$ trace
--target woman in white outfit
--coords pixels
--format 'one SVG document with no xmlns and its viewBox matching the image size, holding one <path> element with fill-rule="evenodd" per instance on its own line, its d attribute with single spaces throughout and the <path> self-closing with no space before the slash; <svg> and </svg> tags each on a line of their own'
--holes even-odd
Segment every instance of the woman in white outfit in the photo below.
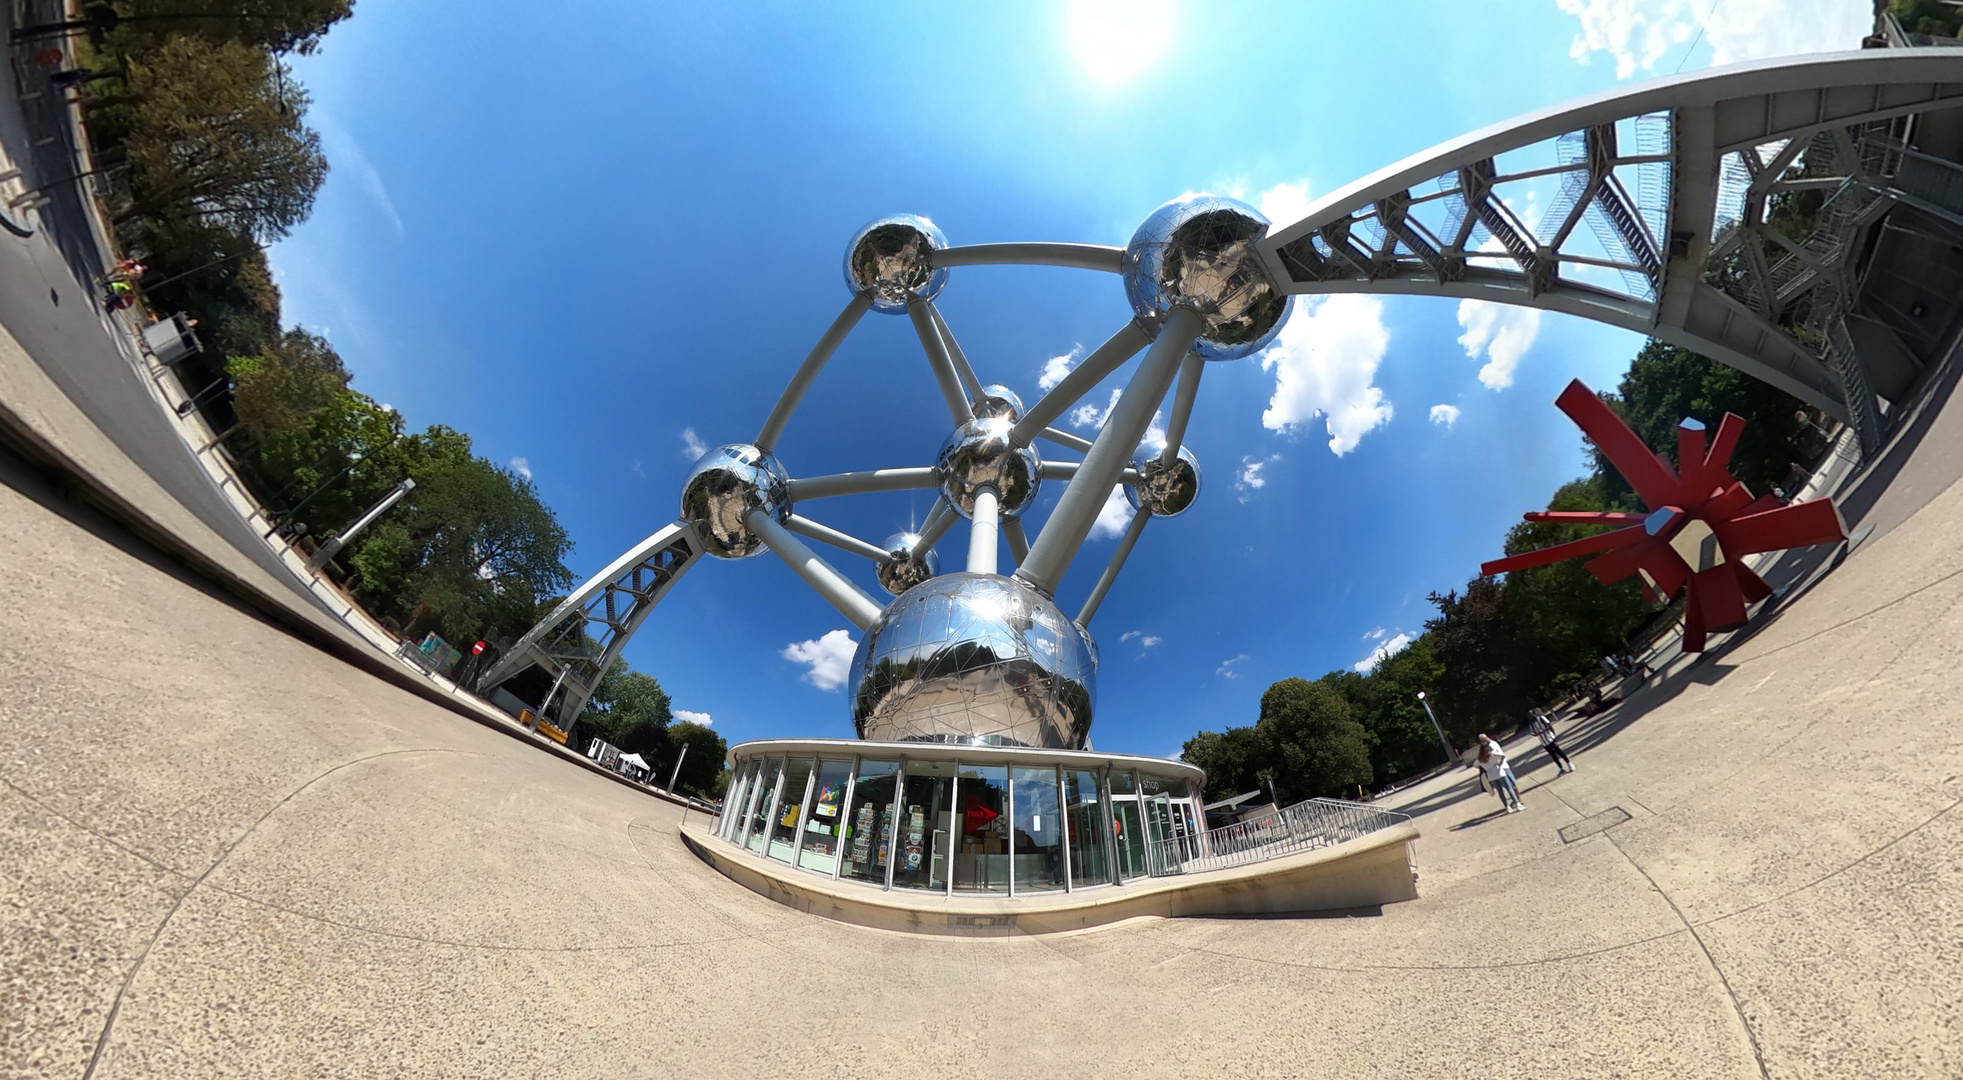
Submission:
<svg viewBox="0 0 1963 1080">
<path fill-rule="evenodd" d="M 1518 793 L 1516 781 L 1507 763 L 1505 752 L 1497 742 L 1481 733 L 1477 736 L 1479 752 L 1476 764 L 1500 796 L 1508 814 L 1523 809 Z"/>
</svg>

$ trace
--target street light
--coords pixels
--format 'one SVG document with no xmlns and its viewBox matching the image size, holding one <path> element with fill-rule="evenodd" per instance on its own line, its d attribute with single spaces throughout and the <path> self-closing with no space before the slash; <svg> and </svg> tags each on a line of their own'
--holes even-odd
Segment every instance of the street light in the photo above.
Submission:
<svg viewBox="0 0 1963 1080">
<path fill-rule="evenodd" d="M 1443 748 L 1448 762 L 1456 758 L 1456 753 L 1444 734 L 1425 692 L 1421 690 L 1416 693 L 1417 698 L 1423 706 L 1429 718 Z"/>
</svg>

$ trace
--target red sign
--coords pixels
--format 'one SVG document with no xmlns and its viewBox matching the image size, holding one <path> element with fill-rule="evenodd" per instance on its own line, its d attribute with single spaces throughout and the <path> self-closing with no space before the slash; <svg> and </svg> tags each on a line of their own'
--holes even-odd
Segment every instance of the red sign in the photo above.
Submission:
<svg viewBox="0 0 1963 1080">
<path fill-rule="evenodd" d="M 1000 816 L 999 812 L 971 800 L 964 809 L 964 823 L 965 831 L 971 833 L 978 832 L 989 823 Z"/>
<path fill-rule="evenodd" d="M 472 645 L 471 650 L 472 655 L 480 655 L 487 649 L 487 644 L 484 640 L 479 640 Z"/>
</svg>

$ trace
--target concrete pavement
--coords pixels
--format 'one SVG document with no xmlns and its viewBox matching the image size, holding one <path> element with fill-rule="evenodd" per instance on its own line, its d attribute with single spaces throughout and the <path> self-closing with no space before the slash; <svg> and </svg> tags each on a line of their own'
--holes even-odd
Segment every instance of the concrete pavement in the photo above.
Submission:
<svg viewBox="0 0 1963 1080">
<path fill-rule="evenodd" d="M 1527 813 L 1499 817 L 1465 772 L 1399 794 L 1420 812 L 1420 899 L 1356 919 L 1139 919 L 1097 932 L 994 940 L 919 939 L 810 918 L 752 894 L 690 857 L 676 836 L 682 813 L 475 725 L 278 632 L 13 472 L 0 496 L 0 621 L 0 712 L 11 738 L 0 765 L 0 1076 L 1036 1075 L 1178 1071 L 1286 1076 L 1954 1077 L 1963 1071 L 1963 735 L 1951 695 L 1963 656 L 1963 486 L 1874 504 L 1901 519 L 1742 638 L 1568 733 L 1581 771 L 1556 779 L 1536 751 L 1524 755 Z M 1963 408 L 1944 398 L 1926 434 L 1931 448 L 1963 429 Z M 1591 819 L 1621 822 L 1568 844 L 1560 830 Z M 202 671 L 181 664 L 185 654 L 218 658 Z"/>
</svg>

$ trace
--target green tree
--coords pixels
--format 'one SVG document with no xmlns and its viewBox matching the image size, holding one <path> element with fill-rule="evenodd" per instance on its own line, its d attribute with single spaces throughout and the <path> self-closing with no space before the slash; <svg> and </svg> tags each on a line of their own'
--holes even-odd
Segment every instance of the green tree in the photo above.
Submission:
<svg viewBox="0 0 1963 1080">
<path fill-rule="evenodd" d="M 662 748 L 667 748 L 667 729 L 672 719 L 669 699 L 657 680 L 647 674 L 633 670 L 622 660 L 617 659 L 604 675 L 587 705 L 580 722 L 580 733 L 589 738 L 598 738 L 635 754 L 641 751 L 628 748 L 629 735 L 645 742 L 646 729 L 658 729 L 663 733 Z"/>
<path fill-rule="evenodd" d="M 1185 743 L 1180 757 L 1206 771 L 1204 795 L 1207 801 L 1224 800 L 1249 791 L 1262 788 L 1261 775 L 1268 767 L 1262 742 L 1254 727 L 1230 727 L 1224 732 L 1201 731 Z"/>
<path fill-rule="evenodd" d="M 1676 426 L 1686 417 L 1701 421 L 1713 435 L 1726 411 L 1734 413 L 1749 421 L 1730 463 L 1733 475 L 1759 496 L 1785 481 L 1803 454 L 1810 426 L 1799 417 L 1804 405 L 1790 395 L 1737 370 L 1681 348 L 1653 340 L 1644 346 L 1614 393 L 1601 396 L 1646 444 L 1675 465 L 1677 454 Z M 1637 506 L 1632 489 L 1603 455 L 1590 445 L 1597 472 L 1603 479 L 1602 497 L 1607 504 Z"/>
<path fill-rule="evenodd" d="M 197 38 L 175 37 L 127 63 L 126 94 L 106 100 L 106 104 L 127 105 L 127 133 L 121 141 L 130 166 L 132 203 L 115 219 L 119 224 L 138 218 L 205 221 L 264 243 L 282 236 L 307 216 L 328 169 L 316 134 L 302 123 L 308 96 L 263 49 L 235 42 L 215 43 Z"/>
<path fill-rule="evenodd" d="M 1420 635 L 1403 649 L 1384 658 L 1367 674 L 1350 671 L 1332 673 L 1323 679 L 1345 697 L 1355 718 L 1368 734 L 1373 772 L 1380 784 L 1418 773 L 1442 763 L 1445 754 L 1416 694 L 1437 694 L 1443 671 L 1428 635 Z"/>
<path fill-rule="evenodd" d="M 1271 685 L 1263 695 L 1256 728 L 1280 798 L 1288 803 L 1311 797 L 1340 794 L 1373 780 L 1367 735 L 1341 694 L 1327 684 L 1292 677 Z"/>
<path fill-rule="evenodd" d="M 118 29 L 113 42 L 131 49 L 153 47 L 175 35 L 195 36 L 213 42 L 234 42 L 276 52 L 294 51 L 304 54 L 313 52 L 331 26 L 351 15 L 352 0 L 118 0 Z"/>
<path fill-rule="evenodd" d="M 669 726 L 669 735 L 678 752 L 687 747 L 676 788 L 711 799 L 720 797 L 729 777 L 723 763 L 728 749 L 725 740 L 709 727 L 689 721 L 678 721 Z"/>
</svg>

